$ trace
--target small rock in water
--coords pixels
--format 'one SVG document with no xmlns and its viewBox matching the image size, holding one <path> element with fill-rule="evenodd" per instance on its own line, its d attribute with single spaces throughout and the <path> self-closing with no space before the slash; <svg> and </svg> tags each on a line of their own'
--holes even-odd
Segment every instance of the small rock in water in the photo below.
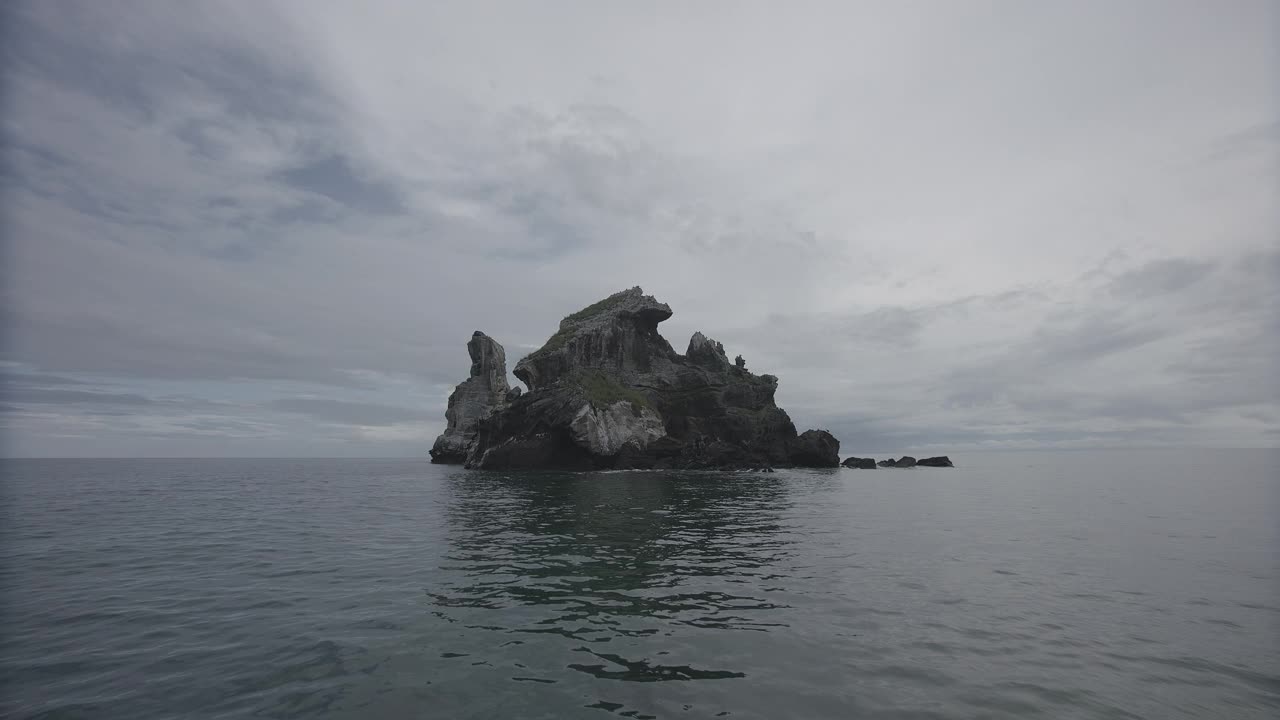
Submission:
<svg viewBox="0 0 1280 720">
<path fill-rule="evenodd" d="M 916 466 L 935 467 L 955 467 L 948 456 L 938 456 L 918 460 Z"/>
</svg>

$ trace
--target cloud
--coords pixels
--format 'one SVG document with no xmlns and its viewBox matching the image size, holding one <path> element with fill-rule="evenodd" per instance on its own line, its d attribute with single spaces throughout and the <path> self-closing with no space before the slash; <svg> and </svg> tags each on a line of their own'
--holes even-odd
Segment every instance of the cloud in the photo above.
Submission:
<svg viewBox="0 0 1280 720">
<path fill-rule="evenodd" d="M 1154 261 L 1140 268 L 1126 272 L 1113 280 L 1108 287 L 1112 294 L 1123 297 L 1144 298 L 1180 291 L 1202 279 L 1213 269 L 1213 263 L 1183 258 Z"/>
<path fill-rule="evenodd" d="M 348 402 L 322 398 L 287 398 L 275 400 L 271 404 L 272 409 L 293 413 L 307 415 L 319 420 L 347 425 L 370 426 L 387 426 L 410 422 L 424 422 L 437 420 L 437 413 L 430 413 L 423 409 L 413 409 L 373 403 Z"/>
<path fill-rule="evenodd" d="M 87 405 L 123 405 L 130 406 L 149 405 L 153 402 L 145 397 L 131 393 L 111 393 L 58 389 L 20 388 L 5 388 L 4 397 L 10 402 L 22 404 L 42 404 L 59 405 L 64 404 Z"/>
<path fill-rule="evenodd" d="M 39 373 L 26 373 L 9 369 L 4 364 L 0 364 L 0 377 L 3 377 L 8 386 L 54 387 L 71 385 L 72 386 L 90 384 L 84 380 L 63 376 Z"/>
<path fill-rule="evenodd" d="M 1275 444 L 1274 365 L 1280 280 L 1276 80 L 1273 6 L 1258 1 L 1221 14 L 1194 2 L 1143 2 L 1123 10 L 1103 1 L 1025 8 L 999 19 L 973 7 L 838 4 L 787 9 L 584 6 L 571 13 L 507 6 L 171 3 L 7 3 L 0 131 L 0 215 L 3 219 L 2 358 L 27 375 L 3 420 L 18 453 L 420 454 L 443 423 L 444 397 L 467 373 L 466 339 L 480 328 L 506 345 L 512 363 L 551 335 L 560 317 L 616 290 L 640 284 L 676 310 L 662 331 L 678 347 L 700 329 L 781 380 L 779 400 L 800 424 L 838 427 L 846 443 L 1036 444 L 1192 443 Z"/>
<path fill-rule="evenodd" d="M 332 155 L 309 163 L 305 165 L 280 172 L 277 176 L 286 184 L 300 190 L 317 194 L 360 211 L 377 214 L 393 214 L 402 212 L 404 208 L 395 187 L 386 182 L 360 176 L 351 166 L 349 161 L 341 155 Z"/>
</svg>

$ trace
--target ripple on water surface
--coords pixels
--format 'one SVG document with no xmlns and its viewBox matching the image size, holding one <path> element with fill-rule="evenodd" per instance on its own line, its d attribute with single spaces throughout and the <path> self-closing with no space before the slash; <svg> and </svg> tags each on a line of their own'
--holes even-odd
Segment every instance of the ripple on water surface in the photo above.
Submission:
<svg viewBox="0 0 1280 720">
<path fill-rule="evenodd" d="M 1265 457 L 1231 476 L 1230 494 L 1204 492 L 1188 459 L 1160 475 L 1112 471 L 1083 457 L 1046 456 L 1034 468 L 993 457 L 956 470 L 779 472 L 772 475 L 693 473 L 511 474 L 468 472 L 413 461 L 27 461 L 7 463 L 2 572 L 11 592 L 5 636 L 6 715 L 17 717 L 596 717 L 1072 717 L 1269 717 L 1280 710 L 1280 672 L 1274 639 L 1280 616 L 1274 602 L 1276 529 L 1260 504 L 1278 498 Z"/>
</svg>

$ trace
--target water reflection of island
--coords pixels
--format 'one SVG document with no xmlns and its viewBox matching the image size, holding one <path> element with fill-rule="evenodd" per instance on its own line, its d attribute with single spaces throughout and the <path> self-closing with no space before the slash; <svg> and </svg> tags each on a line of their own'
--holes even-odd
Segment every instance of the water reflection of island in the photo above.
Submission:
<svg viewBox="0 0 1280 720">
<path fill-rule="evenodd" d="M 574 662 L 563 665 L 601 678 L 644 681 L 738 678 L 743 673 L 630 659 L 591 645 L 625 640 L 632 645 L 647 637 L 671 638 L 695 630 L 763 631 L 786 624 L 781 616 L 787 605 L 769 600 L 770 582 L 792 557 L 790 531 L 782 515 L 790 505 L 788 484 L 770 476 L 676 473 L 547 474 L 512 476 L 468 472 L 448 479 L 450 551 L 441 567 L 447 580 L 428 592 L 437 613 L 447 619 L 510 637 L 558 636 L 560 650 L 588 654 L 609 664 Z M 669 654 L 657 644 L 640 649 L 659 655 Z"/>
</svg>

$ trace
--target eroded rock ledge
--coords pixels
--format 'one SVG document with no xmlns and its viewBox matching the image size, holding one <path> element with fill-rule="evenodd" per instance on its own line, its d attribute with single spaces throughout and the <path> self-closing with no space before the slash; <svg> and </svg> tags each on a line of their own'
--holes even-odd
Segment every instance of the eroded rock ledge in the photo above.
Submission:
<svg viewBox="0 0 1280 720">
<path fill-rule="evenodd" d="M 677 353 L 656 329 L 673 311 L 637 287 L 613 295 L 566 317 L 545 345 L 518 362 L 512 372 L 529 388 L 526 393 L 508 392 L 501 346 L 477 332 L 492 345 L 479 368 L 471 342 L 472 376 L 449 398 L 449 428 L 432 449 L 433 462 L 456 462 L 461 455 L 469 468 L 500 469 L 707 468 L 838 467 L 839 443 L 827 430 L 811 430 L 799 435 L 786 412 L 774 403 L 778 377 L 748 372 L 741 356 L 730 362 L 721 343 L 695 332 L 684 355 Z"/>
</svg>

